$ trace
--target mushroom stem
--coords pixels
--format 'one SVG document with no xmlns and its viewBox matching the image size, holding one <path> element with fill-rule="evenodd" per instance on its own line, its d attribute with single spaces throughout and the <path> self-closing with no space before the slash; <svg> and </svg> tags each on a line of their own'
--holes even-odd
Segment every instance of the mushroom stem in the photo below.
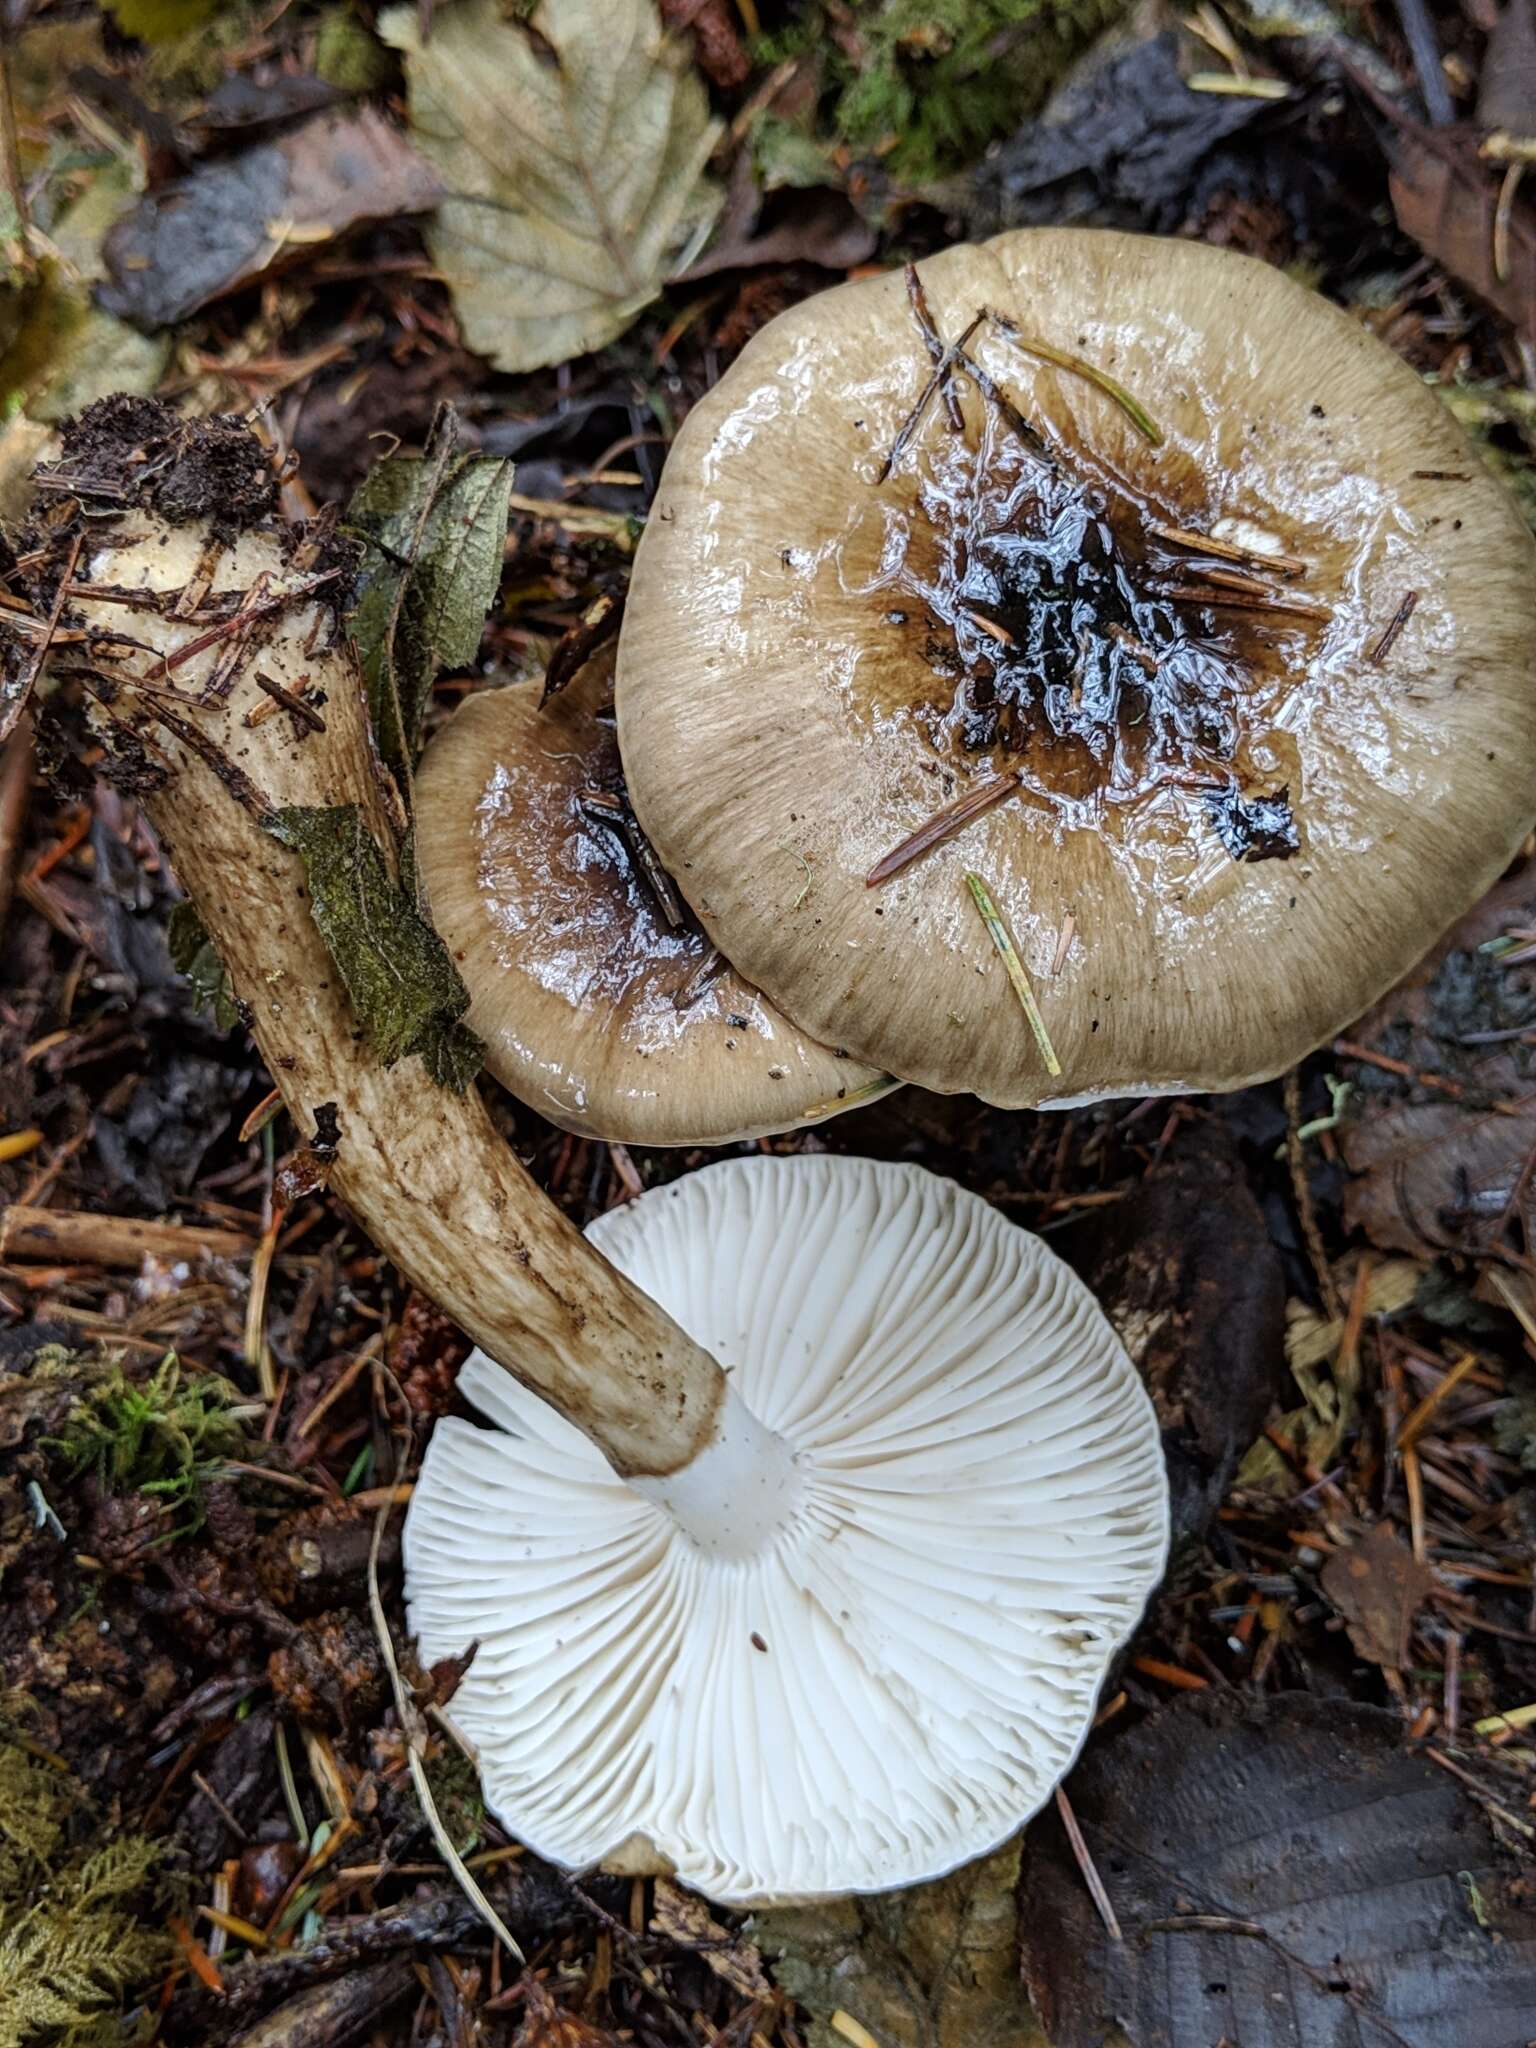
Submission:
<svg viewBox="0 0 1536 2048">
<path fill-rule="evenodd" d="M 703 1539 L 736 1526 L 742 1462 L 753 1430 L 759 1456 L 777 1442 L 742 1412 L 715 1360 L 597 1251 L 536 1186 L 494 1127 L 476 1089 L 459 1095 L 432 1082 L 414 1055 L 389 1065 L 370 1047 L 311 912 L 304 866 L 264 825 L 283 808 L 355 805 L 392 863 L 391 800 L 373 753 L 361 674 L 313 573 L 318 548 L 261 522 L 229 541 L 204 518 L 165 516 L 149 479 L 124 483 L 121 524 L 78 519 L 70 618 L 88 629 L 83 662 L 56 654 L 54 676 L 82 682 L 98 738 L 134 784 L 243 1001 L 255 1039 L 299 1130 L 309 1133 L 322 1106 L 333 1107 L 340 1134 L 329 1182 L 383 1252 L 498 1361 L 592 1438 L 621 1476 L 673 1482 L 681 1516 Z M 265 631 L 237 644 L 260 587 Z M 206 422 L 174 431 L 237 438 L 232 424 Z M 114 457 L 133 478 L 143 453 L 132 444 Z M 294 716 L 272 682 L 320 715 Z M 679 1479 L 704 1454 L 703 1477 Z M 133 638 L 111 641 L 129 619 Z"/>
</svg>

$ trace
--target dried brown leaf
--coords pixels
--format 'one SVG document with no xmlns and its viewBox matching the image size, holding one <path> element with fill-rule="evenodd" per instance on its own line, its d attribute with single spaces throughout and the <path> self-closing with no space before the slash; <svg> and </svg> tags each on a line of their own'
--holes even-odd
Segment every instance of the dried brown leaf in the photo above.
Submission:
<svg viewBox="0 0 1536 2048">
<path fill-rule="evenodd" d="M 1400 1670 L 1407 1656 L 1409 1633 L 1416 1613 L 1435 1588 L 1434 1576 L 1387 1523 L 1378 1523 L 1359 1542 L 1330 1556 L 1320 1576 L 1322 1590 L 1344 1618 L 1351 1641 L 1361 1656 L 1385 1669 Z"/>
<path fill-rule="evenodd" d="M 1508 263 L 1502 276 L 1496 264 L 1495 229 L 1505 172 L 1484 162 L 1477 154 L 1478 132 L 1470 129 L 1417 131 L 1401 137 L 1389 189 L 1399 225 L 1428 253 L 1528 335 L 1536 336 L 1536 213 L 1523 192 L 1509 209 L 1504 238 Z"/>
<path fill-rule="evenodd" d="M 743 1998 L 766 1997 L 772 1993 L 757 1950 L 747 1939 L 735 1935 L 713 1918 L 705 1901 L 663 1878 L 656 1879 L 651 1931 L 698 1953 L 711 1970 Z"/>
<path fill-rule="evenodd" d="M 110 231 L 103 249 L 112 280 L 97 293 L 106 310 L 147 327 L 170 325 L 261 276 L 304 259 L 317 243 L 327 243 L 356 226 L 425 210 L 436 202 L 442 188 L 435 172 L 383 116 L 371 109 L 356 115 L 327 115 L 250 150 L 208 163 L 145 198 Z"/>
<path fill-rule="evenodd" d="M 1499 883 L 1410 974 L 1352 1029 L 1352 1041 L 1442 1083 L 1429 1087 L 1367 1064 L 1345 1062 L 1354 1087 L 1339 1134 L 1344 1157 L 1355 1177 L 1345 1190 L 1345 1222 L 1383 1248 L 1428 1260 L 1449 1250 L 1477 1253 L 1498 1228 L 1536 1143 L 1536 1048 L 1518 1035 L 1528 1027 L 1536 1035 L 1536 960 L 1507 963 L 1499 948 L 1509 935 L 1536 928 L 1536 864 L 1525 864 Z M 1478 1043 L 1498 1031 L 1516 1035 Z"/>
</svg>

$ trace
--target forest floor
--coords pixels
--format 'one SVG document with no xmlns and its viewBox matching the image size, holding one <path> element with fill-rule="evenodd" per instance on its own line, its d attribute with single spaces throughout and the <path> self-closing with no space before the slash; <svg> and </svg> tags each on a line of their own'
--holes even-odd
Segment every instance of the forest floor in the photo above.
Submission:
<svg viewBox="0 0 1536 2048">
<path fill-rule="evenodd" d="M 738 2048 L 1030 2042 L 1098 2043 L 1102 2008 L 1138 2047 L 1346 2041 L 1495 2048 L 1536 2036 L 1536 860 L 1533 848 L 1404 986 L 1285 1080 L 1240 1092 L 1025 1115 L 910 1089 L 762 1149 L 848 1152 L 930 1165 L 1041 1233 L 1099 1292 L 1154 1392 L 1174 1471 L 1177 1537 L 1170 1575 L 1105 1691 L 1095 1736 L 1059 1807 L 988 1863 L 897 1899 L 739 1921 L 665 1882 L 558 1872 L 506 1838 L 449 1738 L 433 1732 L 426 1769 L 440 1816 L 527 1958 L 492 1940 L 424 1824 L 366 1585 L 377 1521 L 383 1605 L 417 1700 L 448 1698 L 454 1675 L 413 1666 L 399 1593 L 400 1513 L 434 1420 L 451 1412 L 466 1339 L 380 1259 L 335 1200 L 283 1171 L 297 1144 L 245 1031 L 171 964 L 175 877 L 143 816 L 108 786 L 56 789 L 35 772 L 23 725 L 0 774 L 0 2041 L 376 2042 Z M 346 503 L 381 454 L 421 447 L 439 403 L 454 404 L 464 448 L 516 462 L 503 573 L 477 664 L 439 683 L 429 722 L 487 675 L 535 673 L 595 599 L 620 593 L 668 443 L 686 412 L 767 319 L 817 289 L 1008 225 L 1073 220 L 1200 238 L 1285 266 L 1335 299 L 1434 384 L 1526 508 L 1536 508 L 1536 218 L 1515 174 L 1536 135 L 1536 26 L 1526 5 L 1200 6 L 1186 19 L 1100 8 L 664 0 L 697 100 L 718 212 L 685 191 L 647 303 L 601 347 L 535 365 L 495 265 L 456 301 L 429 241 L 438 188 L 401 70 L 467 6 L 509 36 L 529 10 L 450 0 L 432 10 L 120 0 L 105 14 L 61 0 L 0 26 L 17 169 L 0 195 L 0 514 L 13 525 L 59 418 L 120 385 L 254 418 L 282 467 L 290 516 Z M 575 1139 L 500 1095 L 494 1112 L 534 1176 L 579 1224 L 710 1157 Z M 1244 1884 L 1219 1896 L 1183 1875 L 1216 1837 L 1243 1849 Z M 334 171 L 359 122 L 376 157 L 366 205 Z M 1311 1918 L 1272 1888 L 1298 1861 L 1313 1872 Z M 533 21 L 593 12 L 599 0 L 544 0 Z"/>
</svg>

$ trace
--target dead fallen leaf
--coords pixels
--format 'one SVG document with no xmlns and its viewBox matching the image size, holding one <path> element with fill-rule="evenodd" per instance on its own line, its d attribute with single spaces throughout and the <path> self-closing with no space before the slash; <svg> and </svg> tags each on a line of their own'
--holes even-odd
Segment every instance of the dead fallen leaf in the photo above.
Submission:
<svg viewBox="0 0 1536 2048">
<path fill-rule="evenodd" d="M 1165 1163 L 1121 1202 L 1085 1216 L 1059 1241 L 1063 1253 L 1096 1294 L 1140 1373 L 1156 1406 L 1169 1466 L 1175 1538 L 1203 1531 L 1230 1484 L 1238 1459 L 1255 1438 L 1283 1384 L 1285 1290 L 1280 1260 L 1226 1127 L 1213 1120 L 1181 1129 Z"/>
<path fill-rule="evenodd" d="M 675 282 L 690 283 L 733 269 L 806 263 L 839 272 L 867 261 L 875 251 L 877 236 L 845 195 L 827 188 L 788 193 L 776 209 L 777 217 L 766 226 L 760 217 L 749 231 L 722 234 Z"/>
<path fill-rule="evenodd" d="M 732 1933 L 713 1918 L 705 1901 L 661 1877 L 655 1881 L 651 1931 L 696 1952 L 715 1974 L 744 1998 L 769 1997 L 772 1989 L 764 1973 L 760 1956 L 749 1941 Z"/>
<path fill-rule="evenodd" d="M 104 251 L 112 281 L 97 294 L 105 309 L 146 327 L 170 325 L 258 277 L 302 259 L 307 250 L 364 223 L 421 211 L 433 205 L 441 188 L 433 170 L 379 113 L 371 109 L 354 116 L 328 114 L 248 151 L 201 166 L 190 175 L 144 198 L 108 235 Z"/>
<path fill-rule="evenodd" d="M 1347 1065 L 1354 1087 L 1338 1136 L 1353 1178 L 1345 1191 L 1346 1226 L 1365 1231 L 1377 1246 L 1427 1259 L 1447 1251 L 1477 1253 L 1497 1230 L 1536 1142 L 1536 1045 L 1523 1042 L 1522 1032 L 1536 1033 L 1536 960 L 1519 960 L 1520 941 L 1508 945 L 1509 935 L 1536 928 L 1536 863 L 1527 863 L 1500 882 L 1407 977 L 1352 1029 L 1351 1041 L 1447 1082 L 1460 1094 L 1447 1094 L 1362 1063 Z M 1512 1106 L 1513 1115 L 1491 1107 L 1495 1102 Z"/>
<path fill-rule="evenodd" d="M 1029 2009 L 1019 1977 L 1019 1841 L 1014 1842 L 947 1877 L 900 1892 L 762 1913 L 749 1922 L 749 1932 L 773 1962 L 775 1980 L 802 2008 L 796 2022 L 808 2048 L 846 2048 L 855 2036 L 833 2025 L 834 2014 L 848 2015 L 884 2048 L 1050 2048 Z"/>
<path fill-rule="evenodd" d="M 1388 1670 L 1400 1670 L 1407 1656 L 1409 1632 L 1415 1615 L 1437 1584 L 1431 1569 L 1419 1561 L 1388 1523 L 1377 1523 L 1360 1541 L 1331 1555 L 1319 1576 L 1322 1590 L 1344 1618 L 1351 1642 L 1362 1657 Z"/>
<path fill-rule="evenodd" d="M 1095 2048 L 1126 2039 L 1136 2048 L 1201 2048 L 1224 2041 L 1248 2048 L 1523 2048 L 1536 2034 L 1536 1914 L 1522 1869 L 1499 1848 L 1486 1817 L 1455 1779 L 1405 1747 L 1397 1715 L 1347 1701 L 1292 1694 L 1254 1702 L 1217 1694 L 1185 1696 L 1121 1738 L 1093 1747 L 1069 1782 L 1074 1811 L 1125 1938 L 1107 1938 L 1056 1815 L 1047 1813 L 1028 1830 L 1021 1881 L 1024 1976 L 1055 2048 Z"/>
<path fill-rule="evenodd" d="M 1523 193 L 1516 197 L 1503 228 L 1507 252 L 1502 275 L 1495 254 L 1495 226 L 1504 179 L 1503 167 L 1491 166 L 1476 154 L 1482 131 L 1469 127 L 1412 132 L 1401 137 L 1388 188 L 1400 227 L 1426 251 L 1526 334 L 1536 337 L 1536 211 Z"/>
<path fill-rule="evenodd" d="M 529 371 L 600 347 L 620 336 L 674 268 L 686 267 L 716 209 L 717 196 L 701 175 L 718 135 L 701 83 L 682 47 L 663 35 L 652 0 L 541 0 L 524 19 L 508 20 L 497 0 L 464 0 L 436 16 L 425 37 L 415 5 L 394 6 L 381 18 L 380 33 L 404 55 L 414 136 L 442 173 L 448 191 L 427 234 L 433 258 L 448 281 L 468 344 L 505 372 Z"/>
</svg>

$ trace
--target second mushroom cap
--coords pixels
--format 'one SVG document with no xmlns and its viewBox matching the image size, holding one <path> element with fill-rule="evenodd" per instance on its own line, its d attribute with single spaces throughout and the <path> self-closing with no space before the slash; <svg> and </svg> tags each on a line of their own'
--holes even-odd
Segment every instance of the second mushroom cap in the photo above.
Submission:
<svg viewBox="0 0 1536 2048">
<path fill-rule="evenodd" d="M 541 705 L 537 683 L 518 683 L 471 694 L 429 745 L 416 778 L 416 854 L 435 922 L 472 994 L 468 1023 L 485 1040 L 487 1066 L 507 1088 L 558 1126 L 582 1135 L 646 1144 L 721 1144 L 814 1123 L 892 1086 L 888 1078 L 808 1038 L 730 968 L 701 933 L 639 835 L 624 795 L 615 735 L 603 712 L 612 703 L 612 646 L 592 657 L 564 690 Z"/>
</svg>

